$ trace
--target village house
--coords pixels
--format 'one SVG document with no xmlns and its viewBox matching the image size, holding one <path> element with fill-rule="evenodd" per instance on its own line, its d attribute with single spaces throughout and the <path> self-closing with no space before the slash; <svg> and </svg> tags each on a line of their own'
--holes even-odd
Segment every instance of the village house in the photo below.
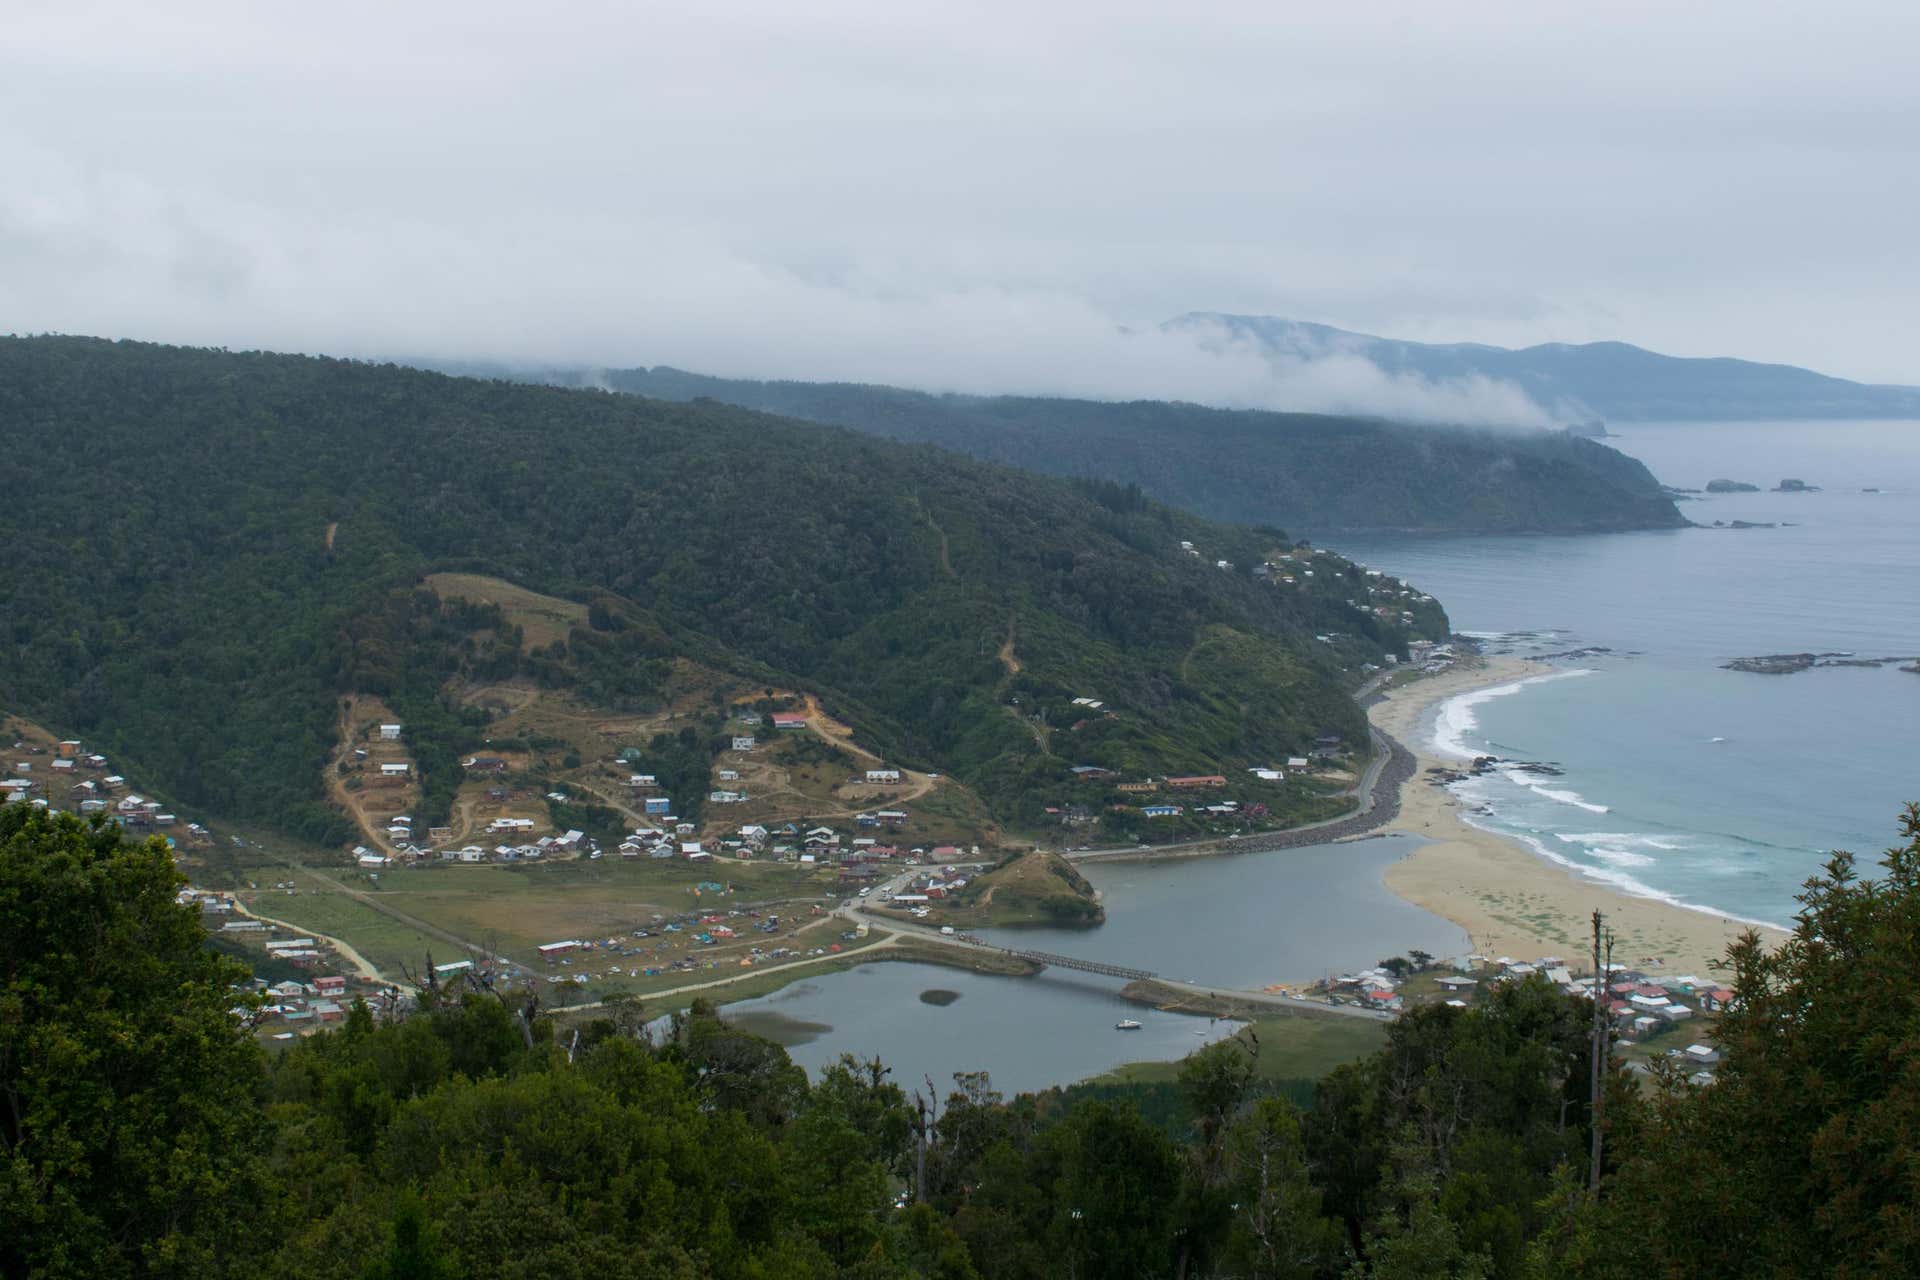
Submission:
<svg viewBox="0 0 1920 1280">
<path fill-rule="evenodd" d="M 388 762 L 380 764 L 380 773 L 383 778 L 405 778 L 411 773 L 411 765 L 406 762 Z"/>
<path fill-rule="evenodd" d="M 748 800 L 748 796 L 742 792 L 734 790 L 714 790 L 708 797 L 710 803 L 719 804 L 729 804 L 744 803 Z"/>
<path fill-rule="evenodd" d="M 1148 818 L 1178 817 L 1184 812 L 1182 806 L 1169 804 L 1157 804 L 1143 807 L 1141 811 Z"/>
<path fill-rule="evenodd" d="M 865 781 L 871 785 L 889 785 L 901 783 L 902 775 L 898 768 L 878 768 L 865 771 Z"/>
<path fill-rule="evenodd" d="M 399 741 L 402 731 L 402 725 L 398 723 L 383 723 L 378 726 L 378 735 L 381 741 Z"/>
<path fill-rule="evenodd" d="M 752 735 L 734 735 L 731 742 L 731 749 L 738 752 L 751 751 L 756 747 L 756 738 Z"/>
<path fill-rule="evenodd" d="M 1224 788 L 1227 784 L 1227 779 L 1220 775 L 1198 775 L 1200 776 L 1167 777 L 1167 785 L 1172 788 L 1181 789 Z"/>
<path fill-rule="evenodd" d="M 1124 782 L 1117 785 L 1116 790 L 1121 793 L 1134 794 L 1150 793 L 1158 790 L 1160 784 L 1152 779 L 1139 781 Z"/>
<path fill-rule="evenodd" d="M 779 712 L 772 716 L 773 727 L 777 730 L 789 730 L 804 729 L 808 722 L 807 717 L 804 713 L 792 712 Z"/>
</svg>

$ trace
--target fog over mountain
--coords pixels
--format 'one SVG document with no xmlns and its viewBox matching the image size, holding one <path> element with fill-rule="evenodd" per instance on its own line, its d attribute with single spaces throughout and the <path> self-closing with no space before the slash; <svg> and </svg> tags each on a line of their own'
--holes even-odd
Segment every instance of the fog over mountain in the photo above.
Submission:
<svg viewBox="0 0 1920 1280">
<path fill-rule="evenodd" d="M 1582 344 L 1550 343 L 1517 350 L 1475 343 L 1432 344 L 1401 341 L 1278 317 L 1191 314 L 1174 319 L 1167 327 L 1222 350 L 1243 350 L 1249 345 L 1280 367 L 1313 368 L 1341 360 L 1376 369 L 1380 384 L 1428 390 L 1478 388 L 1502 394 L 1561 421 L 1582 422 L 1598 418 L 1631 421 L 1793 418 L 1828 419 L 1920 416 L 1920 387 L 1867 385 L 1787 365 L 1765 364 L 1728 357 L 1680 359 L 1617 341 Z"/>
<path fill-rule="evenodd" d="M 322 10 L 212 3 L 15 5 L 1 58 L 0 328 L 352 355 L 674 366 L 734 377 L 870 381 L 941 391 L 1195 400 L 1209 404 L 1520 425 L 1561 416 L 1523 377 L 1385 361 L 1353 350 L 1271 353 L 1261 342 L 1162 330 L 1184 312 L 1307 317 L 1359 331 L 1516 347 L 1627 338 L 1665 352 L 1791 362 L 1870 382 L 1920 381 L 1907 331 L 1918 258 L 1908 212 L 1920 202 L 1911 57 L 1920 11 L 1885 0 L 1729 12 L 1637 2 L 1530 22 L 1494 2 L 1307 9 L 1231 3 L 1191 10 L 1082 4 L 915 11 L 868 1 L 673 10 L 588 2 L 539 16 L 498 3 L 377 6 L 352 1 Z"/>
</svg>

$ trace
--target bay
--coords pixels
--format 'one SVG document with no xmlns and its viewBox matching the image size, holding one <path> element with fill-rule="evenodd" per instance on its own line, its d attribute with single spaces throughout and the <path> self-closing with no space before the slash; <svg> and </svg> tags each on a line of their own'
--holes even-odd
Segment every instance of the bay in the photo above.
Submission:
<svg viewBox="0 0 1920 1280">
<path fill-rule="evenodd" d="M 1601 646 L 1612 651 L 1556 660 L 1568 677 L 1531 683 L 1511 695 L 1455 701 L 1429 729 L 1455 750 L 1558 765 L 1560 778 L 1511 772 L 1461 784 L 1462 798 L 1483 810 L 1475 819 L 1588 876 L 1628 891 L 1749 919 L 1787 922 L 1800 886 L 1835 847 L 1873 855 L 1893 842 L 1901 805 L 1920 796 L 1920 676 L 1886 668 L 1820 668 L 1782 677 L 1727 671 L 1720 664 L 1735 657 L 1782 652 L 1846 652 L 1868 657 L 1920 655 L 1920 422 L 1816 423 L 1636 424 L 1608 443 L 1643 460 L 1664 483 L 1692 489 L 1723 477 L 1771 487 L 1787 477 L 1820 486 L 1821 492 L 1701 495 L 1680 505 L 1691 521 L 1773 523 L 1777 528 L 1701 528 L 1615 535 L 1340 539 L 1338 549 L 1411 580 L 1442 599 L 1457 631 L 1479 634 L 1496 651 L 1541 655 Z"/>
</svg>

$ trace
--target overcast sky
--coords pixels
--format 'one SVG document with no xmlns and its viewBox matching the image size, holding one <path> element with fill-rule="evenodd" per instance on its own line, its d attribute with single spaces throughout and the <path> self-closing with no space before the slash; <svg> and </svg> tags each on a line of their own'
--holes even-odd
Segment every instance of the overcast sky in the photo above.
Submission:
<svg viewBox="0 0 1920 1280">
<path fill-rule="evenodd" d="M 9 0 L 0 50 L 0 331 L 57 331 L 337 353 L 677 365 L 722 374 L 889 381 L 936 388 L 1133 395 L 1392 411 L 1427 396 L 1446 414 L 1525 417 L 1497 388 L 1397 386 L 1352 363 L 1273 370 L 1242 352 L 1208 353 L 1153 326 L 1191 309 L 1285 315 L 1405 338 L 1523 343 L 1620 338 L 1669 352 L 1783 360 L 1866 380 L 1920 382 L 1915 305 L 1920 296 L 1920 4 L 1900 3 L 1274 3 L 817 4 L 172 3 L 113 6 Z"/>
</svg>

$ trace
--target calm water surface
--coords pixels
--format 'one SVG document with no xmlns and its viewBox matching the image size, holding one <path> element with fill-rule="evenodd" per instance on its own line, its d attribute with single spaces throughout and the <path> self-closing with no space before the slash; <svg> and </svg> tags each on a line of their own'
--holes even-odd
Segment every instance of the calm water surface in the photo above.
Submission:
<svg viewBox="0 0 1920 1280">
<path fill-rule="evenodd" d="M 1095 865 L 1084 869 L 1109 906 L 1109 923 L 1094 930 L 994 930 L 995 939 L 1031 948 L 1150 970 L 1171 977 L 1245 988 L 1359 967 L 1416 947 L 1434 954 L 1456 954 L 1467 942 L 1458 928 L 1393 896 L 1380 881 L 1385 868 L 1418 844 L 1403 836 L 1269 853 L 1163 862 Z M 882 1058 L 906 1084 L 928 1077 L 944 1089 L 953 1072 L 991 1068 L 996 1085 L 1008 1093 L 1073 1082 L 1129 1061 L 1176 1059 L 1237 1025 L 1158 1011 L 1119 998 L 1120 980 L 1052 968 L 1034 979 L 996 977 L 918 965 L 875 964 L 807 981 L 727 1010 L 755 1030 L 785 1040 L 795 1061 L 815 1072 L 844 1052 Z M 919 995 L 930 988 L 957 991 L 961 998 L 944 1008 L 922 1002 Z M 1143 1022 L 1139 1032 L 1113 1030 L 1123 1017 Z"/>
</svg>

